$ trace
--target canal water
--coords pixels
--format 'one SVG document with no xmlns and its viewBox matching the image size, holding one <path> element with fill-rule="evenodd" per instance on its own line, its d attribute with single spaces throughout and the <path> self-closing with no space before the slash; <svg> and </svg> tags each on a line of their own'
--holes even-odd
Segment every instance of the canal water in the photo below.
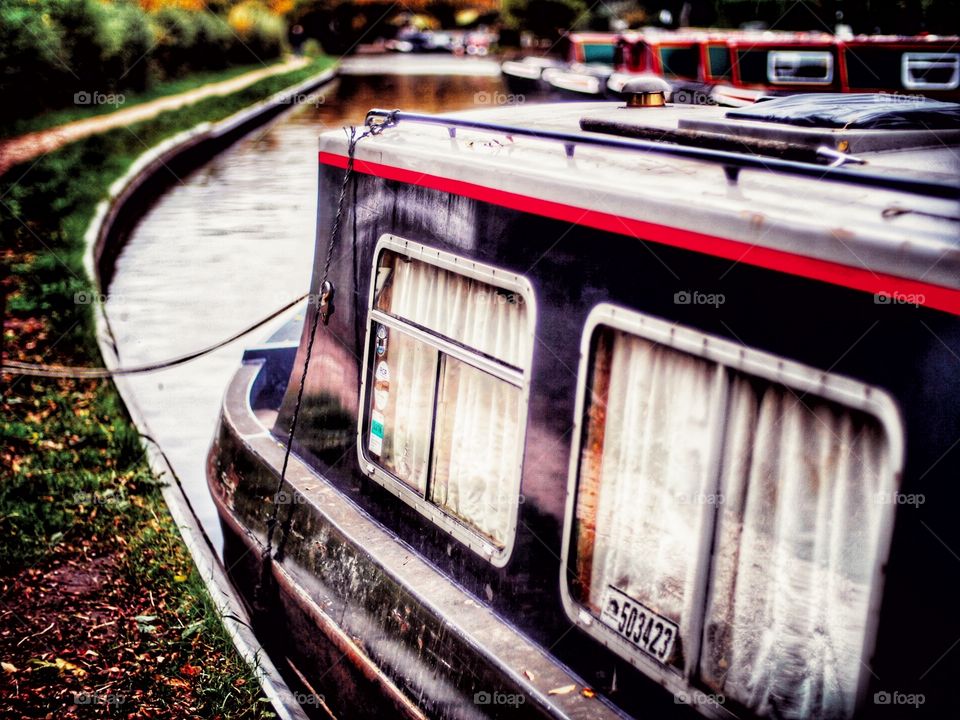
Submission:
<svg viewBox="0 0 960 720">
<path fill-rule="evenodd" d="M 374 107 L 433 112 L 468 108 L 502 90 L 498 67 L 492 61 L 447 59 L 435 70 L 436 56 L 392 57 L 378 60 L 366 56 L 352 64 L 336 84 L 241 141 L 177 183 L 144 215 L 118 260 L 105 307 L 123 365 L 133 365 L 178 356 L 232 335 L 308 290 L 313 259 L 317 171 L 317 138 L 320 133 L 363 121 L 366 111 Z M 271 332 L 270 326 L 210 355 L 180 367 L 130 378 L 135 398 L 155 439 L 169 459 L 202 523 L 217 547 L 222 543 L 219 522 L 205 482 L 205 458 L 212 439 L 223 393 L 240 360 L 244 347 L 264 340 Z"/>
</svg>

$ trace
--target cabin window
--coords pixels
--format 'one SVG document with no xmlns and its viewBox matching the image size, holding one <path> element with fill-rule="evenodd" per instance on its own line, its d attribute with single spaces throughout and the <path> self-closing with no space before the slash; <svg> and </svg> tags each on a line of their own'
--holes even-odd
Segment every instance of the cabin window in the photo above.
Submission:
<svg viewBox="0 0 960 720">
<path fill-rule="evenodd" d="M 665 77 L 693 79 L 698 79 L 699 57 L 698 46 L 692 45 L 687 46 L 661 46 L 659 50 L 662 70 Z"/>
<path fill-rule="evenodd" d="M 788 84 L 809 84 L 828 85 L 833 82 L 833 55 L 828 51 L 799 51 L 771 50 L 767 56 L 767 71 L 768 79 L 771 83 Z"/>
<path fill-rule="evenodd" d="M 526 407 L 526 385 L 532 347 L 532 319 L 528 311 L 529 288 L 516 276 L 385 236 L 374 273 L 364 384 L 364 415 L 361 420 L 361 460 L 372 476 L 440 525 L 492 560 L 506 559 L 515 529 Z"/>
<path fill-rule="evenodd" d="M 682 667 L 685 649 L 681 638 L 688 637 L 695 598 L 690 591 L 697 568 L 702 518 L 678 501 L 682 498 L 699 496 L 708 490 L 711 429 L 717 417 L 717 366 L 623 333 L 600 332 L 594 350 L 594 366 L 578 489 L 575 597 L 637 647 L 663 665 Z M 661 632 L 645 639 L 644 634 L 654 626 Z"/>
<path fill-rule="evenodd" d="M 902 82 L 905 89 L 939 90 L 954 90 L 960 86 L 960 53 L 914 52 L 903 53 L 902 62 Z"/>
<path fill-rule="evenodd" d="M 847 85 L 852 90 L 898 90 L 904 87 L 901 80 L 902 66 L 902 53 L 896 49 L 863 45 L 845 45 L 839 49 L 844 55 Z"/>
<path fill-rule="evenodd" d="M 715 79 L 732 79 L 732 66 L 729 48 L 725 46 L 717 46 L 709 46 L 707 51 L 710 76 Z"/>
<path fill-rule="evenodd" d="M 601 44 L 593 43 L 586 43 L 582 45 L 583 53 L 583 62 L 610 65 L 615 63 L 615 47 L 613 43 L 605 43 Z"/>
<path fill-rule="evenodd" d="M 574 456 L 565 555 L 567 612 L 588 632 L 678 693 L 693 687 L 718 694 L 762 717 L 852 717 L 872 643 L 871 613 L 892 522 L 891 498 L 902 457 L 902 436 L 893 403 L 883 392 L 625 310 L 603 305 L 592 314 L 584 344 L 578 442 Z"/>
</svg>

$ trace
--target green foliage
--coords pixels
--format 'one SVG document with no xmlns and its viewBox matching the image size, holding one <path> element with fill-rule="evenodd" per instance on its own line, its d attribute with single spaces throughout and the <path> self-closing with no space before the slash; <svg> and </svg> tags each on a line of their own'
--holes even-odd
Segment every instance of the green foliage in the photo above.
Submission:
<svg viewBox="0 0 960 720">
<path fill-rule="evenodd" d="M 77 94 L 142 92 L 156 82 L 168 81 L 200 71 L 220 70 L 231 65 L 265 62 L 282 54 L 285 37 L 285 22 L 257 3 L 232 7 L 230 14 L 239 11 L 244 22 L 240 31 L 232 29 L 225 16 L 205 10 L 189 10 L 167 5 L 152 13 L 144 10 L 136 0 L 4 0 L 0 5 L 0 93 L 6 101 L 0 106 L 0 125 L 9 125 L 15 120 L 34 116 L 41 112 L 75 105 Z"/>
<path fill-rule="evenodd" d="M 302 54 L 307 57 L 314 58 L 319 57 L 323 55 L 322 47 L 318 40 L 311 38 L 304 42 L 302 49 Z"/>
<path fill-rule="evenodd" d="M 588 21 L 589 11 L 592 7 L 583 0 L 504 0 L 503 7 L 504 20 L 508 27 L 527 30 L 539 37 L 552 38 L 558 37 L 565 30 L 576 29 Z"/>
</svg>

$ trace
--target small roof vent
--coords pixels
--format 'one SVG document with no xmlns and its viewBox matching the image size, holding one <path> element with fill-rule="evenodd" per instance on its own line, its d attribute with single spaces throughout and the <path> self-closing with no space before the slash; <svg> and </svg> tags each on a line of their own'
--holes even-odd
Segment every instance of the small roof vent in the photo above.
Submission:
<svg viewBox="0 0 960 720">
<path fill-rule="evenodd" d="M 636 78 L 624 83 L 620 93 L 626 97 L 628 108 L 651 107 L 660 107 L 665 105 L 666 95 L 670 90 L 669 84 L 659 77 L 652 76 Z"/>
<path fill-rule="evenodd" d="M 728 111 L 725 117 L 735 120 L 776 123 L 812 128 L 858 130 L 960 130 L 960 104 L 933 100 L 920 96 L 893 94 L 850 94 L 816 93 L 801 94 L 768 100 L 744 108 Z"/>
</svg>

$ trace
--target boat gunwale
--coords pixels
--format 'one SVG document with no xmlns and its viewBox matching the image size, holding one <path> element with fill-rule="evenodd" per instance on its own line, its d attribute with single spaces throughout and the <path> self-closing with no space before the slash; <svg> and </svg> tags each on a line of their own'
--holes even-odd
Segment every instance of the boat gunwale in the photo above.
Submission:
<svg viewBox="0 0 960 720">
<path fill-rule="evenodd" d="M 441 571 L 368 513 L 295 453 L 291 453 L 285 483 L 305 500 L 296 507 L 309 506 L 319 519 L 337 533 L 358 557 L 366 558 L 386 578 L 411 597 L 444 628 L 498 673 L 506 677 L 524 693 L 529 707 L 531 699 L 541 711 L 554 718 L 624 719 L 628 716 L 601 694 L 588 697 L 579 693 L 550 694 L 550 690 L 574 684 L 579 688 L 589 688 L 588 684 L 575 672 Z M 251 458 L 274 476 L 279 477 L 284 445 L 270 434 L 252 408 L 250 393 L 266 363 L 259 359 L 243 362 L 231 380 L 222 403 L 220 432 L 228 431 Z M 208 482 L 217 511 L 248 550 L 260 557 L 263 547 L 254 531 L 244 526 L 240 517 L 214 485 L 214 476 L 209 474 Z M 309 598 L 309 593 L 298 585 L 297 602 L 306 613 L 312 614 L 298 599 Z M 465 627 L 464 618 L 475 613 L 476 632 Z M 400 553 L 392 560 L 385 556 L 384 549 Z M 429 598 L 417 587 L 431 585 Z M 372 538 L 358 539 L 358 532 L 368 532 Z M 444 592 L 436 592 L 437 584 L 444 584 Z M 333 513 L 346 514 L 349 518 L 335 517 Z M 311 488 L 304 485 L 304 480 L 313 481 Z M 397 687 L 385 674 L 382 679 Z"/>
</svg>

